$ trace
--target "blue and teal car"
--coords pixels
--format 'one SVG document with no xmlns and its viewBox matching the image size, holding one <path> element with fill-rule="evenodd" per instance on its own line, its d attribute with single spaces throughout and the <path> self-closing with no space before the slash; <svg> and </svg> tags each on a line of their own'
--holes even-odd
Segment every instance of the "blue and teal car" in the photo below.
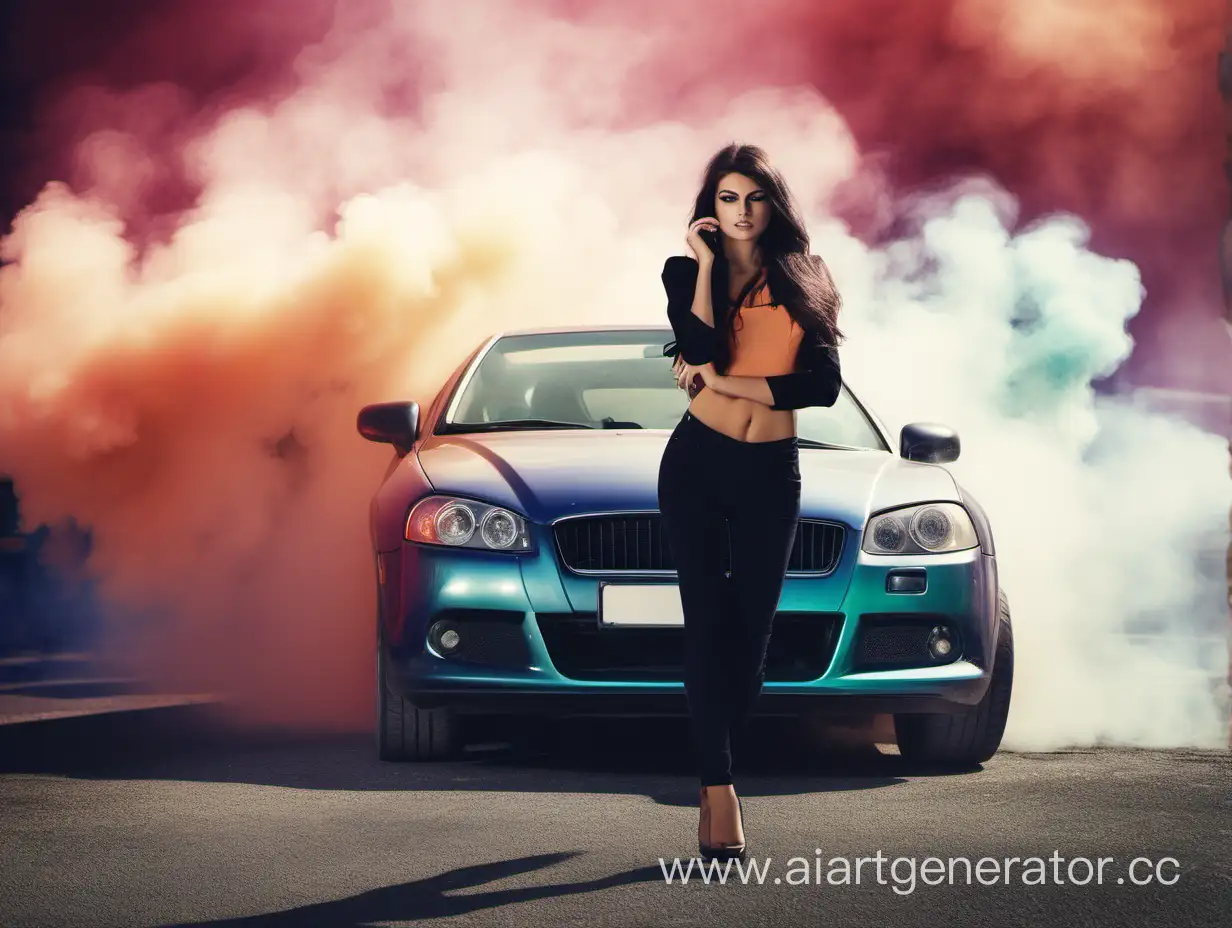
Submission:
<svg viewBox="0 0 1232 928">
<path fill-rule="evenodd" d="M 658 513 L 657 474 L 664 445 L 689 404 L 661 348 L 672 330 L 652 325 L 509 330 L 488 338 L 457 368 L 426 408 L 413 401 L 366 405 L 357 416 L 361 436 L 393 445 L 394 454 L 369 507 L 379 605 L 374 627 L 378 754 L 386 760 L 423 760 L 457 756 L 471 715 L 536 717 L 688 715 L 683 682 L 683 621 L 673 563 Z M 1008 600 L 999 586 L 992 531 L 984 510 L 944 465 L 959 455 L 958 435 L 937 423 L 907 423 L 895 443 L 883 422 L 845 384 L 834 406 L 797 410 L 802 486 L 800 523 L 774 622 L 757 714 L 892 713 L 899 749 L 910 761 L 965 766 L 988 760 L 1001 744 L 1012 690 L 1013 644 Z"/>
</svg>

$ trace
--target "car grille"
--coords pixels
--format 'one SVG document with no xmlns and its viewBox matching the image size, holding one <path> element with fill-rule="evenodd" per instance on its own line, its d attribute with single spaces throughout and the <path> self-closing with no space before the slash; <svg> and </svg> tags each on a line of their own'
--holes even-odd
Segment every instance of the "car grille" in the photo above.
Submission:
<svg viewBox="0 0 1232 928">
<path fill-rule="evenodd" d="M 536 619 L 552 663 L 563 676 L 576 680 L 666 682 L 683 680 L 684 652 L 684 629 L 680 627 L 656 628 L 599 628 L 596 612 L 585 613 L 537 613 Z M 843 619 L 842 613 L 780 613 L 775 616 L 766 659 L 766 681 L 807 681 L 817 679 L 825 673 L 833 656 Z"/>
<path fill-rule="evenodd" d="M 656 513 L 625 516 L 600 516 L 565 519 L 554 526 L 559 555 L 566 568 L 576 572 L 676 571 L 660 515 Z M 801 519 L 787 568 L 788 572 L 831 573 L 839 562 L 845 537 L 845 527 L 837 523 Z M 730 570 L 730 547 L 725 544 L 723 552 L 723 570 Z"/>
</svg>

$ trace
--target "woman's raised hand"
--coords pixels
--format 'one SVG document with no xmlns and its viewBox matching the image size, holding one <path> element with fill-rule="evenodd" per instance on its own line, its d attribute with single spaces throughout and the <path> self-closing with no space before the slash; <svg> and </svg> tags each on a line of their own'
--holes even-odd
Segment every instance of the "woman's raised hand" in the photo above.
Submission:
<svg viewBox="0 0 1232 928">
<path fill-rule="evenodd" d="M 720 226 L 716 218 L 710 217 L 703 217 L 691 223 L 686 236 L 686 242 L 692 250 L 699 263 L 714 261 L 714 255 L 711 249 L 700 235 L 700 231 L 717 232 Z"/>
</svg>

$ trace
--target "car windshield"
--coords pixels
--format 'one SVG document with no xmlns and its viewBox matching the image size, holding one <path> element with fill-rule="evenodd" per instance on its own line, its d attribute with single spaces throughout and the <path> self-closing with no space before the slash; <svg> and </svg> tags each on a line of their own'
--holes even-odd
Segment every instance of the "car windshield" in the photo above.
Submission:
<svg viewBox="0 0 1232 928">
<path fill-rule="evenodd" d="M 498 338 L 464 375 L 436 433 L 576 428 L 674 429 L 690 403 L 685 392 L 677 387 L 671 371 L 672 360 L 662 354 L 664 341 L 672 336 L 669 330 L 633 330 L 511 335 Z M 833 407 L 807 407 L 797 410 L 797 431 L 802 447 L 811 445 L 889 451 L 872 422 L 844 386 Z"/>
</svg>

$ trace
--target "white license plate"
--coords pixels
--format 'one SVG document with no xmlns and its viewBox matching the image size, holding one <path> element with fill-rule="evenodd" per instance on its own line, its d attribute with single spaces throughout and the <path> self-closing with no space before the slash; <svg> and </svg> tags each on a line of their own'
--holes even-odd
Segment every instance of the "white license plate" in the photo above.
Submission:
<svg viewBox="0 0 1232 928">
<path fill-rule="evenodd" d="M 643 585 L 602 582 L 599 587 L 599 600 L 598 619 L 600 627 L 683 627 L 684 620 L 678 584 L 649 584 Z"/>
</svg>

